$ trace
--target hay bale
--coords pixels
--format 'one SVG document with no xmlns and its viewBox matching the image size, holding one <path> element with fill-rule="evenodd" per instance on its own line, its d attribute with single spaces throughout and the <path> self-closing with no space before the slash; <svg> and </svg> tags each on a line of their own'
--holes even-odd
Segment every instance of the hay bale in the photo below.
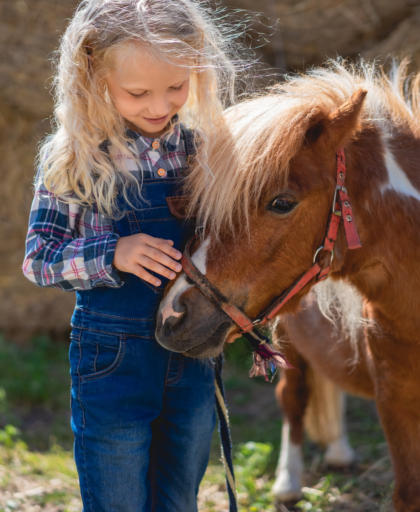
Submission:
<svg viewBox="0 0 420 512">
<path fill-rule="evenodd" d="M 0 61 L 0 95 L 5 103 L 27 116 L 32 116 L 37 119 L 50 116 L 52 107 L 52 99 L 47 89 L 48 81 L 51 76 L 51 53 L 57 47 L 59 38 L 62 33 L 78 2 L 74 1 L 46 0 L 0 0 L 0 53 L 2 57 Z"/>
<path fill-rule="evenodd" d="M 51 289 L 40 289 L 25 279 L 21 271 L 28 215 L 32 196 L 33 163 L 37 144 L 41 137 L 50 130 L 48 119 L 52 110 L 53 102 L 47 88 L 51 72 L 50 55 L 58 44 L 59 38 L 78 2 L 74 0 L 0 0 L 0 141 L 0 177 L 2 185 L 0 189 L 0 235 L 3 243 L 0 247 L 0 328 L 8 337 L 25 338 L 37 332 L 63 333 L 69 329 L 69 321 L 74 302 L 74 295 Z M 292 0 L 225 0 L 224 5 L 266 13 L 272 19 L 280 17 L 283 46 L 288 69 L 300 69 L 305 65 L 318 64 L 336 53 L 355 58 L 359 52 L 371 58 L 394 52 L 401 54 L 412 53 L 416 64 L 420 67 L 420 44 L 416 32 L 420 21 L 415 0 L 306 0 L 298 1 Z M 274 65 L 273 43 L 269 43 L 262 48 L 266 61 Z M 263 31 L 263 25 L 257 25 L 256 30 Z"/>
<path fill-rule="evenodd" d="M 2 184 L 0 191 L 0 224 L 1 228 L 0 263 L 0 329 L 8 338 L 25 339 L 36 333 L 63 333 L 69 330 L 69 322 L 75 298 L 73 294 L 69 294 L 53 289 L 41 289 L 32 284 L 23 276 L 21 268 L 24 254 L 24 246 L 30 206 L 32 199 L 33 163 L 36 146 L 43 128 L 43 123 L 28 118 L 3 104 L 0 104 L 0 180 Z"/>
<path fill-rule="evenodd" d="M 280 0 L 264 0 L 260 2 L 253 0 L 225 0 L 223 4 L 236 8 L 242 8 L 265 13 L 273 19 L 278 17 L 287 68 L 299 70 L 311 65 L 323 63 L 327 57 L 338 55 L 355 59 L 360 54 L 364 55 L 372 46 L 381 44 L 404 20 L 408 20 L 414 15 L 415 7 L 418 3 L 414 0 L 401 0 L 397 2 L 393 0 Z M 260 50 L 270 64 L 274 65 L 273 44 L 270 42 Z M 399 47 L 390 49 L 390 52 L 404 50 L 404 41 L 398 40 Z M 269 34 L 270 30 L 254 23 L 254 29 Z"/>
<path fill-rule="evenodd" d="M 413 70 L 420 70 L 420 39 L 419 35 L 420 23 L 420 8 L 416 8 L 412 16 L 404 20 L 382 41 L 374 45 L 368 50 L 364 52 L 364 56 L 368 59 L 378 59 L 383 60 L 392 55 L 400 59 L 407 57 L 411 58 Z"/>
</svg>

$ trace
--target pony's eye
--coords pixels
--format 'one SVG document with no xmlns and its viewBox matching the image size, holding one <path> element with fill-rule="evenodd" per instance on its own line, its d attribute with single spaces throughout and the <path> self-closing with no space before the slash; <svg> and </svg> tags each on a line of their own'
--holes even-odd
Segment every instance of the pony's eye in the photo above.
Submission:
<svg viewBox="0 0 420 512">
<path fill-rule="evenodd" d="M 282 214 L 290 212 L 296 205 L 297 204 L 291 197 L 285 196 L 278 196 L 270 205 L 270 209 Z"/>
</svg>

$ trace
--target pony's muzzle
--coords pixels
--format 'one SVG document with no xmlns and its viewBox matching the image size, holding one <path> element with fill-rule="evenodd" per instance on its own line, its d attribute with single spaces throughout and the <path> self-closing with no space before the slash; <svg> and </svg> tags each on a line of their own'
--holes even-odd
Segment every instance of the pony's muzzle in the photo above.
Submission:
<svg viewBox="0 0 420 512">
<path fill-rule="evenodd" d="M 222 351 L 226 336 L 233 323 L 231 319 L 221 310 L 211 302 L 195 287 L 185 282 L 185 286 L 181 288 L 176 284 L 171 288 L 160 304 L 157 316 L 156 338 L 160 345 L 171 351 L 185 353 L 192 357 L 214 357 Z"/>
</svg>

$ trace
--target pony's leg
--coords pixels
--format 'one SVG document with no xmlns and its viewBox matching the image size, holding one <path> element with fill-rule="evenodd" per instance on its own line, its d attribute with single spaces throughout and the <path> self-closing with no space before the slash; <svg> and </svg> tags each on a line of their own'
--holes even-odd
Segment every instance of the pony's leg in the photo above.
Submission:
<svg viewBox="0 0 420 512">
<path fill-rule="evenodd" d="M 314 370 L 312 367 L 308 367 L 306 374 L 306 379 L 310 392 L 308 404 L 305 416 L 305 427 L 311 440 L 321 445 L 326 447 L 324 460 L 328 465 L 336 467 L 345 467 L 351 465 L 355 459 L 355 453 L 350 446 L 346 430 L 345 417 L 345 402 L 346 394 L 330 380 Z"/>
<path fill-rule="evenodd" d="M 276 501 L 298 501 L 302 495 L 301 491 L 303 471 L 302 445 L 304 433 L 304 417 L 308 395 L 308 388 L 304 376 L 307 365 L 299 353 L 288 345 L 283 351 L 289 361 L 294 367 L 299 369 L 301 373 L 295 370 L 287 370 L 282 373 L 281 379 L 276 388 L 276 397 L 284 412 L 280 455 L 276 472 L 276 479 L 272 489 Z"/>
<path fill-rule="evenodd" d="M 324 456 L 324 460 L 329 466 L 338 467 L 347 467 L 352 465 L 356 459 L 356 455 L 353 449 L 350 445 L 347 433 L 345 420 L 346 406 L 346 394 L 338 388 L 337 389 L 340 395 L 340 400 L 342 409 L 340 414 L 341 418 L 340 426 L 341 426 L 339 437 L 335 440 L 328 443 L 326 449 Z"/>
<path fill-rule="evenodd" d="M 302 446 L 305 427 L 311 440 L 327 447 L 324 459 L 327 464 L 337 467 L 345 467 L 351 464 L 355 459 L 355 454 L 349 444 L 345 424 L 345 393 L 329 380 L 311 368 L 298 353 L 295 347 L 288 347 L 282 350 L 290 362 L 302 372 L 290 370 L 285 371 L 276 389 L 276 396 L 284 411 L 285 419 L 283 424 L 280 455 L 276 473 L 276 479 L 272 489 L 274 495 L 277 501 L 296 501 L 302 496 L 301 489 L 304 468 L 302 453 Z"/>
<path fill-rule="evenodd" d="M 418 344 L 410 345 L 392 337 L 389 333 L 383 331 L 377 335 L 371 333 L 369 343 L 375 367 L 375 385 L 376 401 L 383 428 L 388 442 L 395 475 L 394 505 L 397 512 L 416 512 L 420 511 L 420 401 L 420 349 Z"/>
</svg>

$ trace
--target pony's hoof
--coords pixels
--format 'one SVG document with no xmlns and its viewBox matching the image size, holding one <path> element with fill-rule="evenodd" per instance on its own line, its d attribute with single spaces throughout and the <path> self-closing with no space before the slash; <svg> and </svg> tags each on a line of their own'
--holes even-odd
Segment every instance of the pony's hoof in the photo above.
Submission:
<svg viewBox="0 0 420 512">
<path fill-rule="evenodd" d="M 277 478 L 272 488 L 272 491 L 276 502 L 294 502 L 298 501 L 302 498 L 302 494 L 300 482 L 295 479 L 287 472 L 281 472 Z"/>
<path fill-rule="evenodd" d="M 341 468 L 352 466 L 356 459 L 356 455 L 354 451 L 349 444 L 347 437 L 348 436 L 344 436 L 339 439 L 329 444 L 324 456 L 324 462 L 329 466 Z"/>
</svg>

